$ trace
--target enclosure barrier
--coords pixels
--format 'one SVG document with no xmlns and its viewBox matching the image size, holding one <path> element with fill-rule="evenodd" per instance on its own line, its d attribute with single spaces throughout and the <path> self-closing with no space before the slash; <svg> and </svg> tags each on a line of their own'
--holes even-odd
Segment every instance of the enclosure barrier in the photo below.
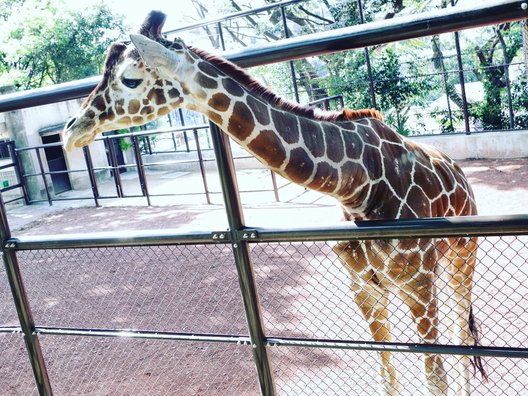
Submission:
<svg viewBox="0 0 528 396">
<path fill-rule="evenodd" d="M 13 167 L 16 171 L 18 183 L 1 190 L 0 193 L 17 188 L 22 188 L 22 195 L 14 200 L 24 199 L 27 204 L 47 202 L 51 205 L 55 202 L 66 201 L 93 200 L 96 206 L 100 206 L 100 200 L 123 198 L 145 198 L 149 207 L 153 198 L 203 195 L 207 204 L 212 204 L 212 196 L 221 194 L 221 191 L 209 188 L 206 164 L 216 160 L 203 155 L 213 150 L 209 143 L 203 148 L 199 136 L 209 132 L 208 124 L 108 135 L 96 138 L 95 141 L 103 143 L 106 149 L 108 166 L 94 166 L 90 147 L 83 147 L 84 168 L 71 169 L 56 171 L 46 170 L 43 159 L 42 151 L 48 148 L 62 145 L 62 143 L 53 143 L 17 148 L 10 142 L 12 163 L 0 168 Z M 149 170 L 162 166 L 165 167 L 197 163 L 201 179 L 202 191 L 170 191 L 156 192 L 149 189 Z M 67 175 L 71 178 L 77 174 L 84 174 L 88 176 L 91 194 L 75 189 L 62 194 L 55 194 L 52 178 L 55 175 Z M 247 188 L 240 191 L 244 193 L 272 193 L 276 201 L 280 202 L 280 190 L 291 184 L 288 182 L 279 184 L 274 173 L 269 170 L 269 183 L 261 189 Z M 150 141 L 166 134 L 172 135 L 172 141 L 176 133 L 184 134 L 185 148 L 181 150 L 175 143 L 171 149 L 157 150 Z M 119 163 L 114 142 L 124 139 L 130 142 L 133 162 Z M 144 162 L 144 155 L 154 156 L 158 154 L 176 154 L 178 153 L 193 153 L 195 158 Z M 33 172 L 25 172 L 19 157 L 32 152 L 36 155 L 38 168 Z M 33 177 L 39 180 L 45 193 L 45 200 L 30 195 L 28 185 Z M 134 179 L 135 188 L 128 186 L 129 192 L 123 182 L 121 174 L 122 170 L 136 172 Z M 248 155 L 237 155 L 233 157 L 235 162 L 252 157 Z M 101 172 L 108 173 L 110 178 L 102 180 L 96 175 Z M 102 184 L 113 184 L 113 188 L 102 191 Z M 194 147 L 190 148 L 190 142 L 187 133 L 191 134 Z"/>
<path fill-rule="evenodd" d="M 53 394 L 90 393 L 98 383 L 107 392 L 172 394 L 212 393 L 229 394 L 369 394 L 375 392 L 377 364 L 370 351 L 394 351 L 404 388 L 412 394 L 424 394 L 415 353 L 455 355 L 454 363 L 446 365 L 451 385 L 456 379 L 452 374 L 458 355 L 490 356 L 488 385 L 472 379 L 472 386 L 477 393 L 519 394 L 526 391 L 527 373 L 526 272 L 528 216 L 498 218 L 468 218 L 360 223 L 349 229 L 284 231 L 259 229 L 245 225 L 226 136 L 214 126 L 210 127 L 221 179 L 229 230 L 180 235 L 170 232 L 43 237 L 18 237 L 11 235 L 3 204 L 0 211 L 2 248 L 6 271 L 1 280 L 9 283 L 16 310 L 15 318 L 7 305 L 1 315 L 7 319 L 0 332 L 9 352 L 1 356 L 19 364 L 7 367 L 8 390 L 33 391 L 20 355 L 19 334 L 23 336 L 37 390 L 42 395 Z M 396 343 L 372 342 L 348 298 L 348 278 L 341 271 L 329 241 L 404 238 L 440 238 L 480 236 L 482 254 L 475 283 L 475 314 L 483 323 L 483 347 L 414 343 L 415 337 L 403 315 L 395 314 L 400 329 Z M 361 44 L 324 35 L 316 42 L 292 40 L 282 48 L 294 57 L 307 56 L 310 45 L 315 44 L 314 51 L 329 52 L 383 41 L 381 34 L 403 21 L 408 23 L 386 41 L 439 33 L 476 25 L 525 18 L 527 14 L 520 2 L 489 3 L 478 10 L 446 10 L 438 18 L 417 16 L 390 23 L 387 29 L 375 24 L 365 26 Z M 37 102 L 60 100 L 87 92 L 78 89 L 62 92 L 56 97 L 38 94 Z M 0 110 L 27 105 L 12 97 L 3 101 Z M 268 63 L 278 52 L 270 50 L 255 62 Z M 102 307 L 106 317 L 99 319 L 97 308 Z M 376 39 L 366 40 L 377 28 Z M 42 289 L 49 284 L 55 293 Z M 121 296 L 112 306 L 112 297 Z"/>
</svg>

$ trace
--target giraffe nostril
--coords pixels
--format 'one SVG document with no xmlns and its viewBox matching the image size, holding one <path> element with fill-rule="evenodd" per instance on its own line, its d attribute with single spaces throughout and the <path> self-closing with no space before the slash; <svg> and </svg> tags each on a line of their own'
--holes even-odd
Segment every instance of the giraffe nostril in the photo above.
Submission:
<svg viewBox="0 0 528 396">
<path fill-rule="evenodd" d="M 66 129 L 70 129 L 75 123 L 76 122 L 76 118 L 74 117 L 72 118 L 68 121 L 68 122 L 66 126 Z"/>
</svg>

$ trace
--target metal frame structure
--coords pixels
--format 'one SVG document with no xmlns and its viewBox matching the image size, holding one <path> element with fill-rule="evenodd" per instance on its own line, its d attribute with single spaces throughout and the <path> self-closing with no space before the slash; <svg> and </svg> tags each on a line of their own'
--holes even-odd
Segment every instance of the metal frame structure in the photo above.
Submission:
<svg viewBox="0 0 528 396">
<path fill-rule="evenodd" d="M 268 356 L 270 347 L 283 345 L 325 348 L 342 348 L 358 350 L 388 350 L 413 353 L 417 352 L 527 358 L 528 350 L 516 348 L 465 347 L 437 345 L 294 339 L 277 337 L 268 338 L 264 330 L 249 247 L 253 243 L 277 241 L 340 240 L 405 237 L 403 238 L 497 235 L 528 235 L 528 216 L 496 218 L 467 218 L 357 223 L 349 228 L 327 230 L 319 229 L 281 231 L 248 227 L 245 223 L 227 136 L 212 124 L 211 129 L 213 144 L 218 164 L 229 227 L 228 231 L 180 235 L 166 231 L 148 235 L 143 233 L 137 235 L 97 234 L 57 238 L 17 237 L 11 235 L 4 207 L 0 205 L 0 232 L 4 262 L 21 326 L 1 328 L 0 332 L 18 332 L 23 334 L 39 395 L 52 395 L 52 390 L 39 341 L 39 334 L 69 335 L 110 337 L 123 336 L 129 337 L 250 344 L 252 350 L 261 394 L 272 395 L 277 393 Z M 18 266 L 17 252 L 24 249 L 135 246 L 209 243 L 230 244 L 234 255 L 250 336 L 150 332 L 142 331 L 129 332 L 101 329 L 64 329 L 39 326 L 35 323 Z M 509 0 L 483 4 L 480 8 L 462 9 L 457 8 L 396 19 L 389 22 L 374 23 L 306 37 L 288 39 L 283 42 L 230 54 L 229 58 L 245 66 L 281 61 L 393 41 L 447 32 L 477 26 L 527 18 L 526 2 Z M 69 99 L 85 95 L 93 86 L 93 82 L 64 86 L 5 97 L 0 100 L 0 111 Z"/>
<path fill-rule="evenodd" d="M 83 153 L 85 165 L 85 169 L 71 169 L 60 171 L 46 171 L 41 150 L 49 147 L 58 146 L 62 143 L 51 143 L 40 145 L 24 147 L 19 149 L 14 148 L 13 142 L 10 142 L 12 163 L 4 165 L 1 169 L 11 167 L 15 168 L 18 183 L 0 190 L 0 193 L 21 187 L 21 196 L 6 202 L 6 204 L 23 198 L 27 204 L 47 201 L 51 207 L 53 202 L 83 200 L 93 200 L 96 206 L 100 206 L 100 200 L 122 198 L 137 198 L 144 197 L 150 207 L 152 197 L 203 195 L 209 205 L 212 201 L 212 196 L 222 192 L 209 189 L 207 172 L 205 166 L 207 162 L 212 162 L 215 158 L 204 158 L 204 152 L 213 148 L 202 148 L 199 140 L 198 131 L 209 132 L 209 124 L 157 130 L 142 131 L 116 135 L 106 135 L 95 139 L 104 143 L 108 154 L 108 166 L 95 166 L 93 162 L 90 147 L 83 147 Z M 164 161 L 162 165 L 198 163 L 203 188 L 203 192 L 154 193 L 149 190 L 147 168 L 158 166 L 159 162 L 144 163 L 143 154 L 155 154 L 178 153 L 180 152 L 195 153 L 197 158 L 181 160 Z M 77 196 L 70 194 L 66 197 L 55 196 L 49 179 L 52 175 L 63 174 L 76 174 L 78 173 L 86 173 L 90 182 L 91 196 Z M 150 143 L 150 138 L 159 134 L 172 133 L 184 132 L 186 150 L 154 151 Z M 131 149 L 133 151 L 134 163 L 119 165 L 112 140 L 127 138 L 131 141 Z M 120 168 L 136 169 L 141 193 L 126 194 L 119 171 Z M 96 174 L 101 171 L 110 171 L 115 185 L 115 193 L 102 194 Z M 247 193 L 268 192 L 273 193 L 276 201 L 280 201 L 279 191 L 291 183 L 287 183 L 279 186 L 274 173 L 270 171 L 271 187 L 257 190 L 248 189 L 240 192 Z M 37 159 L 37 171 L 30 173 L 25 173 L 19 157 L 23 152 L 34 152 Z M 28 182 L 29 178 L 40 178 L 45 194 L 45 199 L 32 198 L 29 193 Z M 186 132 L 192 133 L 195 144 L 195 148 L 191 150 Z M 235 161 L 252 157 L 247 155 L 232 157 Z M 146 150 L 140 147 L 139 140 L 143 140 Z"/>
</svg>

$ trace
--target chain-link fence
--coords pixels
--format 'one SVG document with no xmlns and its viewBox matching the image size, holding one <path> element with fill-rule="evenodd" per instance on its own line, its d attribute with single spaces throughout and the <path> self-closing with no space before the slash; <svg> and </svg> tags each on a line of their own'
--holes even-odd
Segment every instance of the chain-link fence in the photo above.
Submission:
<svg viewBox="0 0 528 396">
<path fill-rule="evenodd" d="M 251 395 L 260 393 L 239 283 L 232 247 L 225 233 L 215 244 L 181 244 L 176 236 L 174 244 L 150 241 L 147 246 L 100 246 L 92 248 L 66 248 L 68 242 L 47 240 L 36 245 L 30 240 L 13 240 L 19 267 L 32 313 L 52 389 L 56 395 L 92 394 L 155 395 L 178 394 Z M 271 368 L 277 394 L 335 395 L 357 395 L 376 394 L 379 390 L 380 348 L 387 346 L 393 350 L 394 366 L 400 377 L 402 395 L 428 395 L 423 367 L 425 353 L 412 353 L 412 347 L 424 346 L 406 305 L 398 294 L 392 292 L 388 306 L 393 337 L 392 343 L 373 343 L 369 326 L 355 302 L 349 274 L 334 251 L 335 241 L 298 241 L 295 235 L 283 242 L 271 242 L 264 231 L 253 236 L 249 248 L 258 298 L 266 347 L 271 357 Z M 473 312 L 482 335 L 481 348 L 467 347 L 470 354 L 482 354 L 489 379 L 485 382 L 471 370 L 470 386 L 473 394 L 511 395 L 528 393 L 528 351 L 524 347 L 528 341 L 527 305 L 528 287 L 528 235 L 506 235 L 479 237 L 478 261 L 473 281 Z M 2 295 L 0 315 L 3 332 L 0 337 L 4 352 L 0 359 L 0 388 L 11 394 L 30 394 L 35 391 L 15 310 L 8 292 L 6 273 L 1 271 Z M 448 385 L 455 390 L 461 350 L 452 352 L 448 325 L 454 296 L 446 284 L 442 271 L 437 271 L 436 285 L 439 302 L 439 335 L 437 343 L 446 372 Z M 311 230 L 312 239 L 328 238 L 324 230 Z M 516 224 L 526 231 L 526 218 Z M 480 227 L 476 226 L 471 234 L 478 235 Z M 64 248 L 50 250 L 56 243 Z"/>
</svg>

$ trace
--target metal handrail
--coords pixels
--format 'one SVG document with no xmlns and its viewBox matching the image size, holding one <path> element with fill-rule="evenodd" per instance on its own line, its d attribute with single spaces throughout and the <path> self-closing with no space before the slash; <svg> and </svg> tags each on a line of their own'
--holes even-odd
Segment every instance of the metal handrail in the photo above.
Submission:
<svg viewBox="0 0 528 396">
<path fill-rule="evenodd" d="M 179 28 L 174 29 L 166 31 L 162 34 L 166 35 L 173 34 L 178 32 L 190 30 L 205 26 L 238 18 L 250 15 L 254 15 L 258 13 L 267 11 L 276 8 L 284 7 L 307 1 L 305 0 L 290 0 L 286 1 L 275 3 L 265 6 L 254 8 L 247 10 L 237 12 L 215 18 L 208 19 L 204 21 Z"/>
<path fill-rule="evenodd" d="M 488 1 L 477 8 L 473 6 L 464 7 L 460 6 L 381 21 L 286 39 L 273 43 L 268 43 L 237 51 L 230 51 L 223 54 L 226 58 L 242 67 L 248 67 L 286 61 L 305 57 L 329 54 L 335 52 L 361 48 L 392 42 L 450 32 L 486 25 L 528 19 L 528 9 L 522 8 L 526 1 L 519 0 Z M 88 95 L 99 81 L 99 76 L 44 88 L 0 96 L 0 112 L 8 111 L 80 98 Z"/>
</svg>

